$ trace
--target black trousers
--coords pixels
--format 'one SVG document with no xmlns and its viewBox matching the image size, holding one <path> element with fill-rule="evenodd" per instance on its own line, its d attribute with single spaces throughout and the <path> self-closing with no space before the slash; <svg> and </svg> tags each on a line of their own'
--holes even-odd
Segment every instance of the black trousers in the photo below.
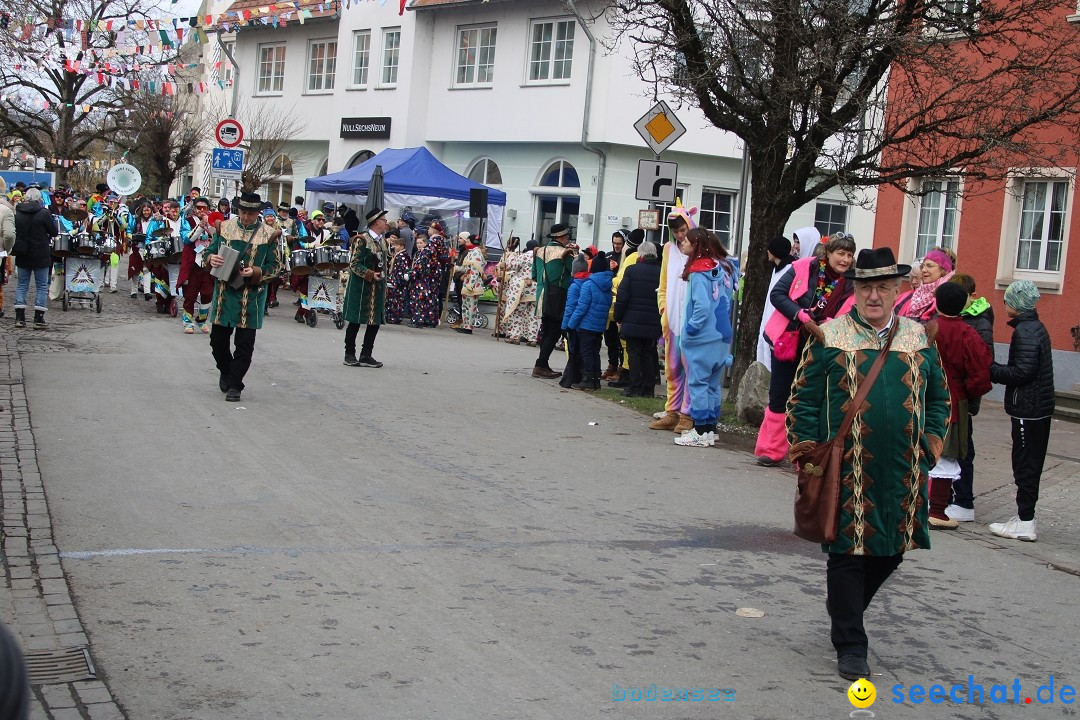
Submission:
<svg viewBox="0 0 1080 720">
<path fill-rule="evenodd" d="M 367 325 L 362 343 L 360 357 L 371 357 L 376 336 L 381 325 Z M 358 323 L 349 323 L 346 329 L 345 340 L 345 352 L 346 356 L 356 356 L 356 339 L 361 325 Z"/>
<path fill-rule="evenodd" d="M 604 343 L 607 349 L 608 366 L 617 368 L 621 366 L 622 354 L 622 347 L 617 323 L 610 321 L 607 326 L 603 335 Z"/>
<path fill-rule="evenodd" d="M 1020 520 L 1027 521 L 1034 519 L 1035 508 L 1038 498 L 1040 481 L 1048 446 L 1052 419 L 1048 417 L 1036 420 L 1012 418 L 1012 449 L 1011 456 L 1014 481 L 1017 488 L 1016 503 Z"/>
<path fill-rule="evenodd" d="M 958 459 L 960 470 L 960 479 L 953 481 L 953 503 L 959 507 L 967 509 L 973 509 L 973 483 L 975 448 L 973 440 L 973 428 L 974 424 L 973 417 L 969 413 L 969 432 L 967 452 L 966 457 Z"/>
<path fill-rule="evenodd" d="M 577 333 L 581 370 L 584 378 L 589 380 L 598 379 L 601 373 L 600 362 L 600 352 L 603 333 L 598 331 L 580 330 Z"/>
<path fill-rule="evenodd" d="M 243 381 L 251 363 L 257 330 L 249 328 L 234 328 L 215 324 L 211 326 L 210 343 L 217 367 L 228 388 L 242 391 L 245 387 Z M 235 329 L 235 352 L 231 347 L 231 339 Z"/>
<path fill-rule="evenodd" d="M 658 363 L 656 339 L 638 338 L 626 338 L 630 380 L 630 388 L 638 391 L 648 396 L 653 396 L 655 390 L 654 385 L 658 371 Z"/>
<path fill-rule="evenodd" d="M 579 333 L 573 330 L 567 330 L 564 335 L 564 342 L 567 354 L 567 360 L 558 384 L 566 389 L 582 380 L 582 361 Z"/>
<path fill-rule="evenodd" d="M 863 623 L 864 612 L 869 606 L 877 591 L 902 561 L 904 555 L 883 556 L 862 556 L 830 553 L 827 562 L 827 600 L 831 623 L 831 639 L 838 656 L 848 655 L 867 656 L 868 642 Z"/>
<path fill-rule="evenodd" d="M 561 317 L 550 317 L 546 315 L 541 318 L 541 331 L 540 352 L 534 366 L 539 368 L 550 369 L 550 357 L 561 335 Z"/>
</svg>

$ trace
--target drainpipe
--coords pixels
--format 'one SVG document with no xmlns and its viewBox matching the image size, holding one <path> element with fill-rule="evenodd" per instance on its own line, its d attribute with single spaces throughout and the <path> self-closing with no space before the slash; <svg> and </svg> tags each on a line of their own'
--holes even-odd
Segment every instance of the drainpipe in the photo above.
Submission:
<svg viewBox="0 0 1080 720">
<path fill-rule="evenodd" d="M 596 190 L 596 198 L 593 219 L 593 234 L 592 245 L 599 247 L 599 233 L 602 203 L 606 169 L 606 155 L 602 149 L 590 144 L 588 137 L 588 130 L 591 112 L 591 100 L 596 52 L 596 40 L 588 25 L 577 9 L 574 0 L 565 0 L 566 4 L 586 34 L 589 41 L 589 56 L 582 128 L 581 146 L 588 152 L 595 153 L 598 157 L 598 176 Z"/>
</svg>

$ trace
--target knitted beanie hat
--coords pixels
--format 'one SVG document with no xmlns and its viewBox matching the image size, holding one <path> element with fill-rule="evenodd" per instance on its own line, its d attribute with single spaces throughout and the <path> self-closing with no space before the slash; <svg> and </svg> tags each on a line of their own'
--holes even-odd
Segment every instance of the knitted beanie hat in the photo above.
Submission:
<svg viewBox="0 0 1080 720">
<path fill-rule="evenodd" d="M 603 251 L 599 251 L 592 260 L 589 269 L 591 273 L 597 273 L 606 271 L 610 271 L 609 264 L 606 255 Z"/>
<path fill-rule="evenodd" d="M 587 256 L 582 252 L 575 257 L 572 264 L 572 272 L 575 276 L 580 273 L 589 271 L 589 261 Z"/>
<path fill-rule="evenodd" d="M 935 291 L 935 296 L 938 312 L 943 315 L 953 317 L 959 316 L 962 312 L 967 302 L 969 296 L 960 285 L 950 282 L 945 282 L 938 286 Z"/>
<path fill-rule="evenodd" d="M 1004 299 L 1005 304 L 1021 312 L 1033 310 L 1040 297 L 1039 291 L 1033 282 L 1026 280 L 1019 280 L 1010 284 L 1005 292 Z"/>
<path fill-rule="evenodd" d="M 776 235 L 768 244 L 768 250 L 775 258 L 783 258 L 791 255 L 792 242 L 787 238 L 781 235 Z"/>
</svg>

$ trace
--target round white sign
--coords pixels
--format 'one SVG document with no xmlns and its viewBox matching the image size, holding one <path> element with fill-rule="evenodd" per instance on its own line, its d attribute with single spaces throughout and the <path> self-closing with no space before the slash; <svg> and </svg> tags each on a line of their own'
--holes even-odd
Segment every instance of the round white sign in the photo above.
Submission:
<svg viewBox="0 0 1080 720">
<path fill-rule="evenodd" d="M 128 164 L 119 164 L 114 166 L 107 172 L 106 183 L 111 190 L 119 195 L 128 196 L 133 194 L 140 188 L 142 180 L 141 175 L 138 169 L 132 165 Z"/>
</svg>

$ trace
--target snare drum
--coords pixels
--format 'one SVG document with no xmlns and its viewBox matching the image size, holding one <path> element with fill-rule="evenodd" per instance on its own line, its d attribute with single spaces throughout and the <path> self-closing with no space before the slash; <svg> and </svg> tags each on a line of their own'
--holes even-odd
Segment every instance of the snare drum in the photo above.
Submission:
<svg viewBox="0 0 1080 720">
<path fill-rule="evenodd" d="M 332 268 L 336 270 L 342 270 L 348 268 L 349 264 L 349 251 L 342 248 L 332 248 L 331 252 Z"/>
<path fill-rule="evenodd" d="M 164 264 L 168 259 L 170 247 L 170 243 L 168 238 L 156 238 L 146 242 L 146 248 L 145 259 L 150 264 Z"/>
<path fill-rule="evenodd" d="M 292 251 L 290 255 L 291 269 L 292 274 L 297 275 L 311 275 L 313 268 L 313 252 L 309 250 L 300 249 Z"/>
<path fill-rule="evenodd" d="M 132 247 L 136 249 L 141 249 L 145 246 L 146 240 L 146 233 L 136 233 L 132 235 Z"/>
<path fill-rule="evenodd" d="M 76 252 L 83 254 L 95 254 L 97 251 L 97 245 L 95 237 L 91 233 L 84 232 L 79 234 L 75 238 L 75 246 Z"/>
<path fill-rule="evenodd" d="M 180 236 L 163 238 L 168 242 L 169 253 L 168 260 L 171 263 L 178 263 L 181 261 L 183 248 L 183 241 Z"/>
<path fill-rule="evenodd" d="M 333 269 L 334 265 L 334 260 L 332 254 L 332 248 L 324 246 L 312 250 L 314 257 L 314 265 L 317 270 L 326 270 Z"/>
<path fill-rule="evenodd" d="M 111 254 L 115 252 L 117 248 L 117 244 L 115 238 L 109 236 L 104 237 L 100 246 L 100 252 L 103 254 Z"/>
<path fill-rule="evenodd" d="M 70 257 L 75 251 L 75 247 L 74 238 L 69 234 L 65 233 L 57 236 L 52 239 L 52 255 L 59 257 Z"/>
</svg>

